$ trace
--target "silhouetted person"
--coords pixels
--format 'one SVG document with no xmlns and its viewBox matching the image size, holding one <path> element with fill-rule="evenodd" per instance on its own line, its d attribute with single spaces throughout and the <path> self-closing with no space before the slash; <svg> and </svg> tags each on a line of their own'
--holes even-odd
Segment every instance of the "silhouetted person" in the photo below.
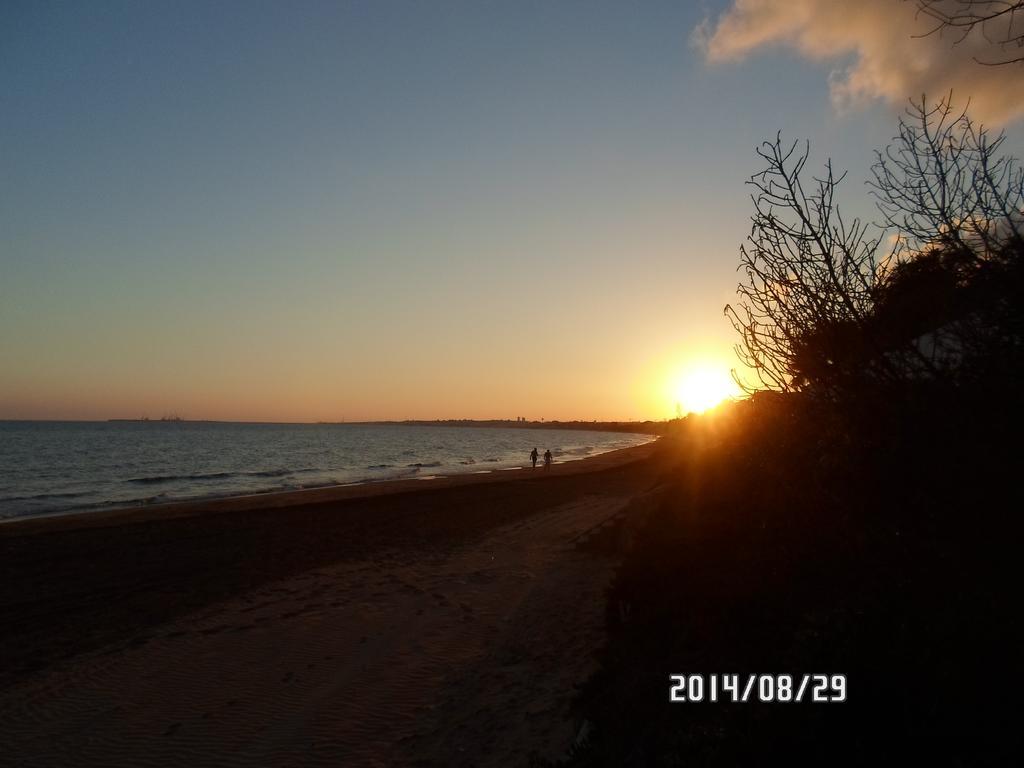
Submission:
<svg viewBox="0 0 1024 768">
<path fill-rule="evenodd" d="M 536 447 L 534 447 L 530 454 L 530 460 L 531 458 L 533 468 L 536 468 L 537 463 L 539 454 Z"/>
<path fill-rule="evenodd" d="M 552 463 L 552 455 L 549 449 L 546 449 L 544 456 L 544 466 L 545 470 L 549 470 Z"/>
</svg>

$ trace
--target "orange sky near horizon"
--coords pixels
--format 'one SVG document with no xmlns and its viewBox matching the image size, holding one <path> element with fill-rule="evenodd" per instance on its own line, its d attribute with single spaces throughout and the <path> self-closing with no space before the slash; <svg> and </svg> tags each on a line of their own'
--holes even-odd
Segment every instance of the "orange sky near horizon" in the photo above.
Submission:
<svg viewBox="0 0 1024 768">
<path fill-rule="evenodd" d="M 611 360 L 600 346 L 563 354 L 554 342 L 536 350 L 530 343 L 480 347 L 472 358 L 460 359 L 445 343 L 424 344 L 401 355 L 320 356 L 305 359 L 301 351 L 275 347 L 254 358 L 244 349 L 223 356 L 220 365 L 212 361 L 223 352 L 216 339 L 199 339 L 180 355 L 156 354 L 140 369 L 137 357 L 107 357 L 94 348 L 75 355 L 71 348 L 47 369 L 9 373 L 0 404 L 2 418 L 97 420 L 175 415 L 194 420 L 293 422 L 429 419 L 513 419 L 521 416 L 531 420 L 661 420 L 677 415 L 677 403 L 684 413 L 705 408 L 707 393 L 686 388 L 686 375 L 694 370 L 717 371 L 721 398 L 736 393 L 728 377 L 730 360 L 712 345 L 671 345 L 671 339 L 625 346 L 635 351 Z M 79 367 L 73 380 L 61 375 L 70 356 Z M 706 350 L 694 356 L 693 348 Z"/>
</svg>

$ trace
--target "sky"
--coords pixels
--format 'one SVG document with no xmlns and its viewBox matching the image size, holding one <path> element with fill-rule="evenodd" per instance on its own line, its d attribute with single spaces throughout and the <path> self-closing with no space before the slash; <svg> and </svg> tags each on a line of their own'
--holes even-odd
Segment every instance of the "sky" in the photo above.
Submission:
<svg viewBox="0 0 1024 768">
<path fill-rule="evenodd" d="M 863 185 L 875 150 L 889 142 L 906 97 L 922 92 L 966 94 L 985 121 L 1010 131 L 1010 147 L 1019 147 L 1022 70 L 984 68 L 972 61 L 972 40 L 953 51 L 948 40 L 912 38 L 914 18 L 899 0 L 868 0 L 841 17 L 827 0 L 731 0 L 727 2 L 189 2 L 38 2 L 3 2 L 0 16 L 0 419 L 184 418 L 265 421 L 467 418 L 660 419 L 674 415 L 688 376 L 735 367 L 735 334 L 721 311 L 734 295 L 739 246 L 749 230 L 750 200 L 744 182 L 760 168 L 755 147 L 776 134 L 810 140 L 814 157 L 851 170 L 843 192 L 853 214 L 876 217 Z"/>
</svg>

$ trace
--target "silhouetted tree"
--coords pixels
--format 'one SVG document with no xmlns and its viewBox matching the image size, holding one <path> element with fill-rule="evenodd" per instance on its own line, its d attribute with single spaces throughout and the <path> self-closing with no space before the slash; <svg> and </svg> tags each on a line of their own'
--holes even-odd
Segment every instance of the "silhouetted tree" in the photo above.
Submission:
<svg viewBox="0 0 1024 768">
<path fill-rule="evenodd" d="M 932 19 L 936 25 L 925 35 L 950 33 L 954 34 L 954 45 L 962 41 L 977 29 L 987 42 L 995 49 L 994 58 L 985 60 L 975 58 L 980 63 L 994 66 L 1024 62 L 1024 0 L 913 0 L 917 5 L 919 14 Z"/>
<path fill-rule="evenodd" d="M 877 154 L 871 185 L 885 224 L 897 232 L 901 254 L 916 254 L 932 248 L 959 249 L 975 256 L 979 262 L 996 258 L 1009 247 L 1012 251 L 1023 244 L 1021 226 L 1024 221 L 1024 173 L 1015 159 L 999 154 L 1006 135 L 1001 133 L 993 136 L 983 127 L 973 122 L 965 111 L 954 111 L 950 96 L 930 107 L 923 97 L 908 108 L 892 145 Z"/>
<path fill-rule="evenodd" d="M 806 187 L 802 179 L 809 153 L 808 145 L 783 144 L 780 135 L 757 150 L 768 166 L 752 178 L 754 210 L 751 233 L 741 251 L 739 301 L 724 310 L 742 339 L 736 348 L 741 361 L 756 373 L 760 385 L 739 381 L 748 392 L 758 388 L 804 392 L 829 401 L 879 392 L 891 396 L 922 380 L 956 384 L 969 372 L 976 378 L 995 368 L 1010 370 L 1022 357 L 1021 263 L 1024 252 L 1024 173 L 1014 159 L 999 155 L 1004 136 L 992 136 L 962 112 L 954 112 L 948 98 L 931 107 L 923 100 L 912 103 L 891 146 L 878 154 L 871 186 L 884 222 L 876 227 L 843 218 L 836 203 L 836 188 L 842 180 L 826 162 L 824 174 Z"/>
<path fill-rule="evenodd" d="M 808 190 L 801 177 L 809 157 L 809 145 L 785 144 L 778 134 L 774 142 L 766 142 L 757 150 L 768 166 L 752 177 L 754 213 L 748 242 L 741 248 L 741 268 L 744 278 L 738 287 L 739 301 L 724 310 L 742 339 L 736 350 L 742 362 L 756 373 L 761 387 L 736 379 L 749 392 L 762 387 L 780 391 L 809 391 L 832 396 L 863 368 L 864 362 L 872 357 L 881 361 L 882 375 L 886 375 L 884 358 L 869 354 L 872 345 L 867 329 L 878 266 L 879 240 L 868 236 L 866 225 L 856 219 L 847 223 L 835 202 L 835 191 L 843 176 L 836 177 L 829 161 L 821 178 L 816 177 Z"/>
<path fill-rule="evenodd" d="M 926 352 L 931 364 L 945 376 L 990 375 L 992 366 L 1003 367 L 1020 358 L 1022 317 L 1020 307 L 1022 263 L 1024 255 L 1024 170 L 1014 158 L 1000 154 L 1005 134 L 992 135 L 964 112 L 954 110 L 948 97 L 930 107 L 923 97 L 909 107 L 892 146 L 877 154 L 871 186 L 885 225 L 895 232 L 895 250 L 875 288 L 875 325 L 886 333 L 888 347 L 926 332 L 931 335 Z"/>
</svg>

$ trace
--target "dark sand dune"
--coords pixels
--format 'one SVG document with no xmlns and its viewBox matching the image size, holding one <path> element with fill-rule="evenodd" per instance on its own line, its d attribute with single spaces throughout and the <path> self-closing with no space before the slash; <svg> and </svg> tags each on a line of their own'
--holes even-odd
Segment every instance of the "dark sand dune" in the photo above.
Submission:
<svg viewBox="0 0 1024 768">
<path fill-rule="evenodd" d="M 86 529 L 60 529 L 3 540 L 47 599 L 4 643 L 40 641 L 47 652 L 7 670 L 9 683 L 0 695 L 0 765 L 76 765 L 525 765 L 532 753 L 552 758 L 565 752 L 578 730 L 568 711 L 574 687 L 590 674 L 603 634 L 603 592 L 615 560 L 578 544 L 580 535 L 628 508 L 641 511 L 657 483 L 660 461 L 645 447 L 574 471 L 515 482 L 475 483 L 263 512 L 235 511 Z M 189 568 L 171 557 L 159 558 L 160 568 L 137 556 L 124 558 L 119 588 L 101 557 L 115 557 L 134 541 L 159 545 L 160 534 L 170 552 L 188 561 Z M 76 642 L 74 602 L 89 592 L 89 578 L 98 590 L 90 606 L 110 621 L 93 625 L 103 643 Z M 105 599 L 164 603 L 167 610 L 130 615 Z M 217 563 L 202 553 L 233 531 L 247 546 L 228 547 Z M 68 558 L 49 579 L 42 575 L 47 538 L 51 555 Z M 4 618 L 18 616 L 8 584 Z M 61 625 L 54 615 L 64 604 L 70 621 Z M 193 599 L 170 599 L 175 584 Z M 77 562 L 79 582 L 59 584 L 73 572 Z M 272 577 L 258 581 L 260 559 Z"/>
</svg>

